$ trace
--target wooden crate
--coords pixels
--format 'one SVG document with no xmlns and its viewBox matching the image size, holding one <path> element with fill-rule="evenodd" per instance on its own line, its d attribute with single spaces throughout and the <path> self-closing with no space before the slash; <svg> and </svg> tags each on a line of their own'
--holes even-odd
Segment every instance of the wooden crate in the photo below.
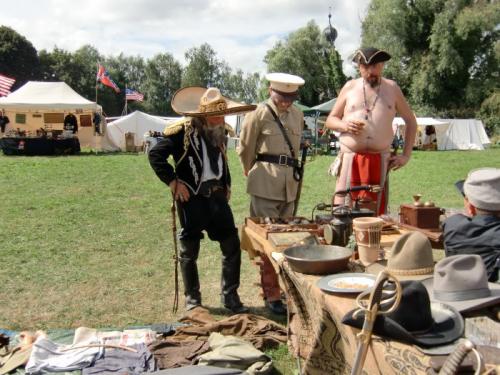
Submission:
<svg viewBox="0 0 500 375">
<path fill-rule="evenodd" d="M 400 222 L 414 227 L 425 229 L 439 229 L 439 220 L 442 210 L 438 207 L 417 207 L 413 205 L 409 204 L 404 204 L 400 206 L 399 214 L 400 216 Z"/>
<path fill-rule="evenodd" d="M 246 217 L 245 220 L 245 225 L 257 233 L 264 238 L 268 239 L 270 233 L 280 233 L 303 232 L 308 232 L 312 234 L 320 235 L 321 230 L 320 225 L 315 223 L 307 224 L 268 224 L 264 223 L 264 218 L 254 217 Z M 304 219 L 303 217 L 298 219 Z"/>
</svg>

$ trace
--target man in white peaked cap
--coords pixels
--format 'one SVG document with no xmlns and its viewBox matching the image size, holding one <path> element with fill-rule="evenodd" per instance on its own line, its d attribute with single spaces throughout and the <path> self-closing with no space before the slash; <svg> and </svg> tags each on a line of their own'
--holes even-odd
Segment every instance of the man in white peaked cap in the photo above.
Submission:
<svg viewBox="0 0 500 375">
<path fill-rule="evenodd" d="M 299 87 L 304 84 L 304 79 L 295 75 L 280 73 L 268 73 L 265 78 L 269 81 L 269 93 L 270 97 L 266 102 L 259 104 L 256 110 L 246 115 L 242 127 L 240 135 L 240 145 L 238 151 L 247 181 L 247 193 L 251 195 L 250 216 L 275 218 L 292 216 L 300 179 L 295 172 L 299 165 L 298 157 L 301 137 L 304 121 L 302 112 L 296 107 L 292 105 L 298 96 Z M 261 255 L 261 280 L 266 306 L 275 314 L 286 314 L 286 308 L 281 300 L 281 293 L 277 276 L 270 261 L 265 255 Z"/>
</svg>

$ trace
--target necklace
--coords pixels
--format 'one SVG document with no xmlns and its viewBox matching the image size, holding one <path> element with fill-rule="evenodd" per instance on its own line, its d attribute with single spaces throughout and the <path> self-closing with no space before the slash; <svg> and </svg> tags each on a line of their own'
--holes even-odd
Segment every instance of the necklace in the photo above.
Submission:
<svg viewBox="0 0 500 375">
<path fill-rule="evenodd" d="M 369 116 L 369 115 L 373 110 L 378 100 L 381 86 L 381 81 L 380 84 L 378 86 L 375 98 L 371 106 L 371 107 L 368 105 L 365 88 L 365 81 L 363 78 L 363 95 L 364 101 L 365 115 L 365 119 L 368 120 Z"/>
</svg>

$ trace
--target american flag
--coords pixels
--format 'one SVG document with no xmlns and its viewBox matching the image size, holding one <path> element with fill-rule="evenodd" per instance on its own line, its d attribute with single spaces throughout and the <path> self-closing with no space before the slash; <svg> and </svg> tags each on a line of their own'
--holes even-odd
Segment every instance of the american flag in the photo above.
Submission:
<svg viewBox="0 0 500 375">
<path fill-rule="evenodd" d="M 10 94 L 10 89 L 14 83 L 16 79 L 10 78 L 1 74 L 0 75 L 0 96 L 6 96 Z"/>
<path fill-rule="evenodd" d="M 129 101 L 138 101 L 142 102 L 144 99 L 144 95 L 134 90 L 127 88 L 126 89 L 126 100 Z"/>
</svg>

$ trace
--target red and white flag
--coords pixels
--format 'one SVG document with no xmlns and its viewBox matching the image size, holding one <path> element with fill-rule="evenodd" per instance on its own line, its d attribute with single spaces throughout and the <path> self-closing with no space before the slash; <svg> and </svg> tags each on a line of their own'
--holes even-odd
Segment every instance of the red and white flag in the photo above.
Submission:
<svg viewBox="0 0 500 375">
<path fill-rule="evenodd" d="M 116 93 L 119 93 L 120 91 L 119 87 L 114 82 L 109 75 L 109 74 L 105 68 L 101 65 L 99 65 L 98 70 L 97 76 L 96 77 L 97 81 L 99 81 L 104 85 L 105 85 L 114 89 Z"/>
<path fill-rule="evenodd" d="M 6 96 L 10 94 L 10 89 L 15 82 L 16 80 L 12 78 L 0 74 L 0 96 Z"/>
<path fill-rule="evenodd" d="M 129 101 L 138 101 L 142 102 L 144 99 L 144 95 L 140 93 L 137 91 L 127 88 L 126 89 L 126 100 Z"/>
</svg>

